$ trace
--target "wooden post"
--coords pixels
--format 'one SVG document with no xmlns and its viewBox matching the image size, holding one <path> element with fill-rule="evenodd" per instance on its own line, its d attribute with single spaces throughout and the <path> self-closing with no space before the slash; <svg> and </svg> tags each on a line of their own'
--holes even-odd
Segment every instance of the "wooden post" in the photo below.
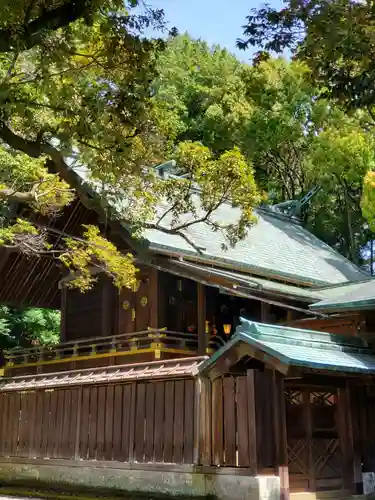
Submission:
<svg viewBox="0 0 375 500">
<path fill-rule="evenodd" d="M 110 296 L 112 284 L 107 277 L 99 277 L 104 280 L 101 284 L 102 290 L 101 288 L 102 308 L 102 330 L 102 337 L 109 336 L 113 333 L 111 327 L 111 322 L 113 313 L 114 315 L 114 310 L 111 306 Z"/>
<path fill-rule="evenodd" d="M 270 304 L 262 301 L 261 304 L 261 322 L 264 323 L 268 323 L 270 319 Z"/>
<path fill-rule="evenodd" d="M 356 398 L 356 395 L 353 390 L 351 391 L 347 381 L 348 405 L 347 417 L 348 419 L 348 430 L 353 460 L 352 466 L 353 468 L 353 477 L 352 494 L 359 495 L 363 494 L 362 465 L 360 439 L 360 432 L 358 424 L 360 398 Z"/>
<path fill-rule="evenodd" d="M 206 323 L 206 293 L 205 286 L 201 283 L 197 283 L 197 313 L 198 323 L 197 327 L 198 331 L 198 355 L 206 355 L 207 344 Z"/>
<path fill-rule="evenodd" d="M 211 380 L 202 377 L 198 379 L 200 396 L 200 403 L 199 407 L 200 411 L 198 428 L 199 436 L 200 465 L 205 465 L 210 466 L 212 461 L 211 457 L 212 431 L 211 421 L 212 417 L 211 394 Z"/>
<path fill-rule="evenodd" d="M 286 413 L 285 400 L 285 381 L 283 375 L 276 373 L 276 379 L 279 395 L 279 436 L 280 440 L 279 447 L 279 455 L 278 459 L 279 463 L 278 468 L 278 472 L 280 480 L 280 500 L 289 500 L 290 496 L 289 479 L 288 457 L 287 438 Z"/>
<path fill-rule="evenodd" d="M 254 370 L 247 370 L 247 377 L 246 381 L 247 385 L 248 405 L 247 410 L 248 419 L 249 453 L 249 460 L 250 476 L 256 476 L 258 468 L 257 449 L 256 407 L 255 381 Z"/>
<path fill-rule="evenodd" d="M 159 325 L 158 316 L 158 270 L 155 268 L 150 268 L 149 273 L 149 290 L 150 312 L 150 327 L 156 329 L 157 329 Z"/>
<path fill-rule="evenodd" d="M 310 391 L 303 391 L 303 402 L 304 412 L 306 423 L 307 442 L 308 448 L 308 472 L 309 490 L 316 492 L 316 487 L 315 462 L 313 454 L 313 443 L 312 434 L 313 426 L 311 410 L 310 405 Z"/>
<path fill-rule="evenodd" d="M 349 387 L 340 388 L 338 394 L 338 411 L 339 433 L 343 459 L 343 478 L 344 488 L 350 490 L 353 494 L 362 489 L 361 462 L 354 444 L 354 440 L 356 437 L 353 432 L 353 410 L 350 399 Z"/>
<path fill-rule="evenodd" d="M 193 465 L 199 465 L 200 459 L 200 434 L 201 416 L 200 418 L 201 412 L 201 380 L 196 378 L 194 386 L 195 393 L 194 395 L 195 399 L 194 404 L 194 433 L 193 456 Z"/>
<path fill-rule="evenodd" d="M 79 460 L 80 458 L 79 450 L 80 442 L 80 432 L 81 420 L 82 398 L 82 392 L 83 394 L 82 386 L 79 386 L 78 394 L 78 398 L 77 419 L 76 424 L 75 445 L 75 460 Z"/>
<path fill-rule="evenodd" d="M 60 342 L 66 342 L 67 340 L 66 322 L 67 304 L 67 290 L 65 286 L 63 286 L 61 290 L 61 306 L 60 327 Z"/>
</svg>

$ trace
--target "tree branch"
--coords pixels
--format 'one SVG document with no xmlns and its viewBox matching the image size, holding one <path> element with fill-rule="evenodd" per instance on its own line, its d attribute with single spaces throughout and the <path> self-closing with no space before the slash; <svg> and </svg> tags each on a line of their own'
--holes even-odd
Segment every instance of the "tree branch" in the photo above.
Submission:
<svg viewBox="0 0 375 500">
<path fill-rule="evenodd" d="M 41 42 L 47 33 L 66 26 L 82 17 L 89 8 L 91 3 L 91 0 L 68 0 L 64 5 L 44 12 L 41 16 L 21 26 L 16 31 L 16 37 L 12 28 L 0 30 L 0 53 L 10 52 L 14 50 L 26 50 L 30 49 Z"/>
<path fill-rule="evenodd" d="M 16 134 L 3 122 L 0 126 L 0 139 L 1 139 L 14 149 L 20 151 L 33 158 L 38 158 L 45 154 L 52 160 L 46 163 L 51 173 L 56 173 L 69 184 L 73 188 L 79 187 L 79 183 L 73 171 L 68 166 L 65 161 L 63 156 L 59 150 L 50 144 L 42 141 L 32 141 Z"/>
<path fill-rule="evenodd" d="M 167 228 L 167 227 L 152 223 L 145 223 L 144 226 L 147 229 L 154 229 L 170 235 L 180 236 L 182 238 L 190 245 L 195 249 L 198 254 L 203 254 L 202 248 L 200 247 L 191 240 L 188 235 L 187 235 L 183 232 L 179 230 Z"/>
<path fill-rule="evenodd" d="M 23 192 L 15 191 L 12 189 L 0 189 L 0 200 L 5 200 L 13 202 L 22 203 L 31 203 L 37 200 L 34 192 L 33 191 Z"/>
</svg>

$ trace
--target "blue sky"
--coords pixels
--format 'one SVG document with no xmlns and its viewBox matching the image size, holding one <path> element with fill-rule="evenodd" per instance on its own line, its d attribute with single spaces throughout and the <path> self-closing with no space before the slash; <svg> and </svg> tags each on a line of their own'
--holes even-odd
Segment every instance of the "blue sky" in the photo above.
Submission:
<svg viewBox="0 0 375 500">
<path fill-rule="evenodd" d="M 251 59 L 252 49 L 246 52 L 240 51 L 236 48 L 236 39 L 242 37 L 242 27 L 245 22 L 247 16 L 252 8 L 262 6 L 265 2 L 261 0 L 233 0 L 230 2 L 222 0 L 149 0 L 148 4 L 158 8 L 164 8 L 166 19 L 169 23 L 170 27 L 175 26 L 181 34 L 186 31 L 195 38 L 202 38 L 210 44 L 219 44 L 237 55 L 240 59 L 245 60 Z M 282 5 L 280 0 L 271 0 L 269 3 L 276 6 Z"/>
</svg>

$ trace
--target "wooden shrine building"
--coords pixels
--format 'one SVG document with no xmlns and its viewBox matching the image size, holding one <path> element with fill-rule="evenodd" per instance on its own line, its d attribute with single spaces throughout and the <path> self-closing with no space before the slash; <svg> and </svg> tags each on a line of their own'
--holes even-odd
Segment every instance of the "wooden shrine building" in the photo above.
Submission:
<svg viewBox="0 0 375 500">
<path fill-rule="evenodd" d="M 116 291 L 107 275 L 98 275 L 97 285 L 85 295 L 66 286 L 70 278 L 51 260 L 30 258 L 0 249 L 0 301 L 8 304 L 61 309 L 61 344 L 48 348 L 37 346 L 4 353 L 3 376 L 0 380 L 0 479 L 5 482 L 36 481 L 57 485 L 90 485 L 137 492 L 231 499 L 274 500 L 291 496 L 345 499 L 371 491 L 368 480 L 375 471 L 375 431 L 372 424 L 375 414 L 375 352 L 372 344 L 375 332 L 375 280 L 304 229 L 297 218 L 274 209 L 257 209 L 258 222 L 235 248 L 223 252 L 221 235 L 200 224 L 189 227 L 189 238 L 202 250 L 198 252 L 182 237 L 146 230 L 143 241 L 133 241 L 125 226 L 115 218 L 107 224 L 102 210 L 92 203 L 93 193 L 76 172 L 69 171 L 66 178 L 78 188 L 80 196 L 58 219 L 44 220 L 59 241 L 64 233 L 79 234 L 81 224 L 94 223 L 105 227 L 106 234 L 121 250 L 134 253 L 140 270 L 138 284 L 133 290 Z M 229 204 L 219 207 L 219 219 L 230 221 L 237 213 Z"/>
</svg>

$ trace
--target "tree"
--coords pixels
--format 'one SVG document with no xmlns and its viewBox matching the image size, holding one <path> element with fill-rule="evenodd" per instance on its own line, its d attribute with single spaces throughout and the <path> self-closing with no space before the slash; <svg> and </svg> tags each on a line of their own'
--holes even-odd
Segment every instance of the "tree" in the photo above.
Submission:
<svg viewBox="0 0 375 500">
<path fill-rule="evenodd" d="M 260 189 L 266 193 L 270 202 L 275 203 L 300 197 L 315 185 L 322 186 L 305 219 L 305 225 L 318 236 L 354 261 L 359 261 L 359 248 L 365 242 L 363 228 L 364 222 L 360 208 L 362 179 L 365 171 L 372 168 L 372 159 L 367 153 L 367 141 L 360 141 L 351 153 L 345 146 L 356 134 L 362 139 L 362 128 L 354 118 L 351 122 L 341 110 L 325 97 L 323 90 L 313 83 L 309 67 L 302 61 L 287 61 L 281 58 L 261 57 L 252 65 L 242 63 L 219 47 L 209 47 L 205 42 L 182 35 L 169 40 L 166 48 L 159 59 L 154 100 L 169 127 L 169 136 L 172 146 L 181 139 L 199 140 L 218 157 L 225 148 L 236 146 L 254 168 L 255 179 Z M 341 152 L 347 155 L 339 170 L 329 155 L 338 160 Z"/>
<path fill-rule="evenodd" d="M 278 11 L 268 5 L 260 9 L 253 9 L 244 28 L 244 39 L 237 40 L 240 48 L 255 46 L 267 51 L 281 52 L 286 48 L 291 50 L 294 56 L 307 62 L 312 70 L 314 81 L 323 86 L 329 96 L 345 104 L 348 109 L 363 107 L 368 108 L 371 114 L 375 97 L 372 87 L 375 73 L 374 64 L 375 50 L 373 44 L 375 25 L 375 14 L 371 2 L 357 2 L 350 0 L 335 0 L 327 2 L 322 0 L 296 1 L 286 1 L 286 6 Z"/>
<path fill-rule="evenodd" d="M 60 312 L 46 309 L 16 309 L 4 305 L 0 307 L 0 348 L 24 347 L 28 347 L 32 345 L 49 345 L 58 343 L 60 331 Z"/>
<path fill-rule="evenodd" d="M 40 256 L 46 254 L 59 258 L 68 268 L 78 272 L 78 278 L 70 282 L 70 286 L 90 287 L 94 279 L 88 270 L 91 265 L 99 266 L 111 276 L 118 287 L 132 286 L 136 280 L 136 271 L 132 255 L 122 255 L 96 226 L 84 226 L 81 240 L 67 236 L 57 248 L 52 244 L 47 225 L 41 226 L 20 217 L 14 205 L 28 206 L 31 211 L 53 219 L 68 205 L 81 189 L 72 171 L 76 163 L 87 165 L 91 184 L 101 198 L 107 196 L 118 208 L 115 215 L 121 219 L 125 217 L 136 236 L 145 227 L 157 227 L 160 231 L 177 233 L 186 238 L 186 224 L 179 224 L 179 217 L 192 207 L 192 193 L 185 186 L 199 183 L 203 198 L 213 200 L 204 204 L 207 213 L 196 214 L 196 218 L 210 224 L 211 209 L 223 198 L 233 199 L 244 211 L 237 227 L 223 228 L 233 244 L 253 222 L 250 204 L 245 199 L 258 200 L 254 182 L 243 185 L 241 194 L 238 188 L 244 179 L 252 178 L 252 167 L 235 151 L 228 153 L 232 167 L 227 176 L 220 163 L 214 164 L 206 151 L 194 150 L 194 157 L 188 161 L 190 178 L 187 182 L 171 178 L 166 182 L 160 180 L 151 166 L 164 160 L 171 153 L 165 131 L 165 122 L 161 109 L 153 104 L 151 83 L 156 74 L 156 60 L 164 45 L 163 41 L 145 38 L 143 30 L 150 25 L 163 27 L 163 12 L 145 7 L 137 0 L 91 0 L 4 0 L 0 14 L 0 188 L 1 212 L 0 244 L 12 250 Z M 160 223 L 159 202 L 166 199 L 175 224 L 166 226 Z M 225 183 L 213 182 L 214 173 L 213 165 L 217 165 L 220 178 Z M 204 161 L 211 173 L 208 178 L 200 174 Z"/>
<path fill-rule="evenodd" d="M 369 145 L 373 140 L 375 117 L 375 95 L 373 90 L 375 53 L 372 40 L 375 32 L 375 15 L 371 3 L 340 0 L 325 2 L 320 0 L 304 2 L 299 1 L 287 2 L 287 6 L 280 10 L 267 6 L 252 11 L 244 28 L 244 39 L 237 41 L 240 47 L 245 48 L 250 45 L 259 47 L 264 51 L 282 52 L 285 48 L 291 50 L 295 60 L 305 61 L 311 72 L 311 80 L 321 89 L 320 96 L 330 100 L 332 106 L 339 107 L 355 122 L 361 138 L 368 136 L 366 140 Z M 354 205 L 362 207 L 363 214 L 374 229 L 375 210 L 373 188 L 372 161 L 367 165 L 368 173 L 359 167 L 358 172 L 362 175 L 360 179 L 356 176 L 353 186 L 347 183 L 348 190 L 354 192 Z M 358 226 L 351 218 L 352 235 L 357 231 L 372 238 L 371 234 L 366 230 L 363 223 Z M 352 194 L 346 193 L 341 204 L 348 204 L 353 198 Z M 339 187 L 342 182 L 336 176 Z"/>
<path fill-rule="evenodd" d="M 236 135 L 236 131 L 247 118 L 250 110 L 241 73 L 244 66 L 232 55 L 226 50 L 218 46 L 210 47 L 206 42 L 199 40 L 193 40 L 189 35 L 185 34 L 169 38 L 166 50 L 161 53 L 157 63 L 158 75 L 153 83 L 155 95 L 154 100 L 165 123 L 168 136 L 173 143 L 186 140 L 199 141 L 213 150 L 214 154 L 219 154 L 237 145 L 239 139 Z"/>
</svg>

